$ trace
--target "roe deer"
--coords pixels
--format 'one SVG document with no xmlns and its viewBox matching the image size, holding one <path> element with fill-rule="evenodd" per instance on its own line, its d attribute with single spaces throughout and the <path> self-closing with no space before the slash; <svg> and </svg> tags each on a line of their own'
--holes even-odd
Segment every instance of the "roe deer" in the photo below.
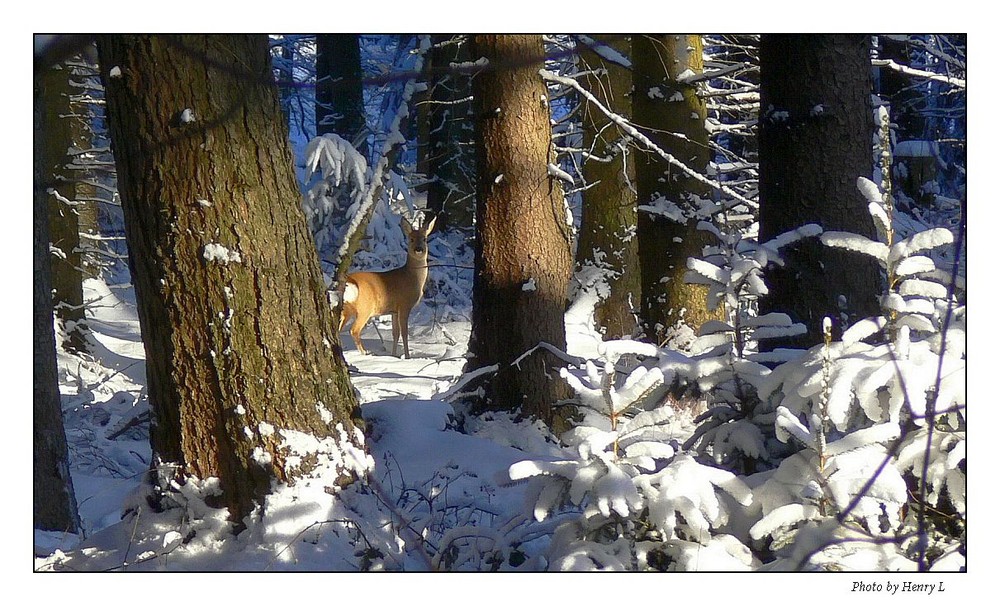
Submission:
<svg viewBox="0 0 1000 606">
<path fill-rule="evenodd" d="M 413 307 L 421 300 L 427 275 L 427 262 L 428 252 L 426 239 L 435 224 L 436 216 L 422 227 L 414 229 L 406 218 L 400 222 L 408 241 L 407 259 L 404 266 L 386 272 L 361 272 L 349 274 L 346 278 L 343 307 L 339 331 L 352 316 L 356 319 L 350 333 L 359 351 L 367 355 L 360 336 L 361 331 L 371 318 L 391 312 L 393 328 L 393 356 L 397 356 L 397 343 L 401 334 L 406 359 L 410 358 L 408 346 L 408 318 Z"/>
</svg>

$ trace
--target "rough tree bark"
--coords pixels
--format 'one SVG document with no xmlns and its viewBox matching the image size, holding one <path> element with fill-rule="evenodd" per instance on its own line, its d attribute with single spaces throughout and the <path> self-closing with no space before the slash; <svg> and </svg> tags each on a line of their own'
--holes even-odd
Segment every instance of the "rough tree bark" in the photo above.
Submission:
<svg viewBox="0 0 1000 606">
<path fill-rule="evenodd" d="M 183 465 L 183 473 L 201 478 L 220 477 L 223 499 L 237 528 L 271 487 L 272 480 L 293 482 L 318 455 L 304 457 L 301 467 L 290 458 L 287 443 L 297 430 L 321 438 L 332 436 L 343 448 L 361 442 L 352 422 L 357 405 L 325 294 L 317 254 L 301 211 L 290 151 L 264 36 L 104 36 L 98 42 L 102 76 L 106 89 L 110 130 L 118 171 L 130 261 L 146 355 L 149 395 L 153 413 L 151 441 L 157 460 Z M 343 467 L 341 481 L 349 481 L 354 470 Z"/>
<path fill-rule="evenodd" d="M 764 35 L 761 40 L 760 203 L 760 238 L 762 242 L 803 224 L 818 223 L 825 230 L 849 231 L 875 239 L 874 224 L 856 184 L 857 178 L 872 176 L 872 137 L 873 127 L 868 35 Z M 854 253 L 828 248 L 811 239 L 787 251 L 785 267 L 771 267 L 765 274 L 771 293 L 761 302 L 764 310 L 784 312 L 807 327 L 808 333 L 800 338 L 765 343 L 769 346 L 810 346 L 822 341 L 822 318 L 829 315 L 835 322 L 835 338 L 846 323 L 877 312 L 880 277 L 875 261 Z"/>
<path fill-rule="evenodd" d="M 722 318 L 723 309 L 709 311 L 706 304 L 708 289 L 703 285 L 686 283 L 687 258 L 700 256 L 704 245 L 712 241 L 704 233 L 696 229 L 697 221 L 710 219 L 702 210 L 710 193 L 705 184 L 685 174 L 658 155 L 646 154 L 637 160 L 637 185 L 640 208 L 638 225 L 640 262 L 642 271 L 643 313 L 647 336 L 659 342 L 682 322 L 696 331 L 705 321 Z M 702 73 L 703 67 L 701 35 L 678 35 L 656 36 L 636 35 L 632 39 L 634 68 L 633 110 L 636 123 L 648 131 L 650 140 L 691 169 L 706 175 L 709 160 L 708 135 L 705 125 L 706 105 L 686 76 Z M 671 216 L 643 212 L 642 205 L 662 208 L 663 203 L 671 207 Z"/>
<path fill-rule="evenodd" d="M 498 364 L 500 370 L 488 386 L 488 405 L 495 409 L 516 410 L 552 422 L 552 404 L 570 393 L 554 368 L 559 362 L 548 352 L 539 349 L 512 368 L 513 360 L 543 342 L 565 350 L 564 314 L 571 263 L 569 230 L 560 183 L 548 174 L 547 165 L 554 161 L 546 87 L 539 74 L 544 55 L 541 36 L 487 35 L 473 38 L 473 55 L 489 60 L 489 67 L 473 79 L 478 179 L 476 266 L 473 290 L 472 368 Z"/>
<path fill-rule="evenodd" d="M 51 95 L 43 90 L 45 78 L 39 78 L 37 72 L 34 87 L 34 126 L 36 135 L 34 145 L 33 258 L 33 524 L 36 529 L 73 532 L 80 528 L 76 501 L 68 464 L 68 449 L 62 421 L 61 401 L 58 384 L 51 290 L 49 239 L 47 209 L 48 205 L 44 154 L 42 147 L 47 134 L 48 122 L 44 120 L 43 100 Z"/>
<path fill-rule="evenodd" d="M 595 266 L 608 274 L 607 292 L 595 309 L 595 322 L 606 338 L 632 337 L 638 327 L 636 315 L 641 304 L 641 273 L 638 260 L 637 216 L 634 155 L 626 155 L 627 140 L 605 114 L 589 104 L 585 104 L 581 111 L 585 148 L 596 157 L 583 164 L 583 178 L 590 187 L 584 190 L 580 229 L 576 255 L 578 271 Z M 601 70 L 583 77 L 582 83 L 609 111 L 631 118 L 632 71 L 627 67 L 607 59 L 583 43 L 577 47 L 588 71 Z M 604 45 L 626 57 L 630 54 L 630 38 L 620 35 L 592 36 L 596 45 Z"/>
</svg>

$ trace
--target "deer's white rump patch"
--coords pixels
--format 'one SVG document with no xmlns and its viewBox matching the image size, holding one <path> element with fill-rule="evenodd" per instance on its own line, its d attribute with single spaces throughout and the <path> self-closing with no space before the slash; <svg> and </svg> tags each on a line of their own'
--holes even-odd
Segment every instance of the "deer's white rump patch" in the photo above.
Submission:
<svg viewBox="0 0 1000 606">
<path fill-rule="evenodd" d="M 358 286 L 354 283 L 349 280 L 346 284 L 344 292 L 344 300 L 349 303 L 353 303 L 357 300 L 359 291 Z"/>
</svg>

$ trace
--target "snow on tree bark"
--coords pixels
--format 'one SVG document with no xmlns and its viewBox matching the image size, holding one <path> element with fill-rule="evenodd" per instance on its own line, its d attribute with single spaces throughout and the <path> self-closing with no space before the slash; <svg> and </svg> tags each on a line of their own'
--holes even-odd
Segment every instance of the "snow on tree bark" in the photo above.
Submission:
<svg viewBox="0 0 1000 606">
<path fill-rule="evenodd" d="M 583 202 L 576 261 L 580 269 L 590 266 L 602 268 L 608 276 L 606 294 L 595 308 L 595 321 L 608 338 L 631 337 L 637 327 L 636 314 L 641 301 L 640 272 L 638 260 L 637 214 L 636 197 L 632 185 L 635 179 L 634 156 L 625 159 L 628 139 L 610 120 L 603 111 L 584 102 L 582 112 L 584 147 L 596 155 L 611 158 L 610 162 L 590 160 L 583 165 L 584 181 L 592 186 L 582 192 Z M 595 36 L 588 41 L 598 48 L 581 46 L 580 55 L 589 70 L 606 70 L 606 75 L 590 74 L 582 79 L 584 86 L 599 98 L 604 106 L 618 115 L 631 116 L 630 91 L 632 87 L 631 70 L 603 57 L 601 51 L 610 47 L 615 56 L 628 55 L 629 41 L 622 35 Z"/>
<path fill-rule="evenodd" d="M 159 461 L 182 464 L 185 475 L 220 478 L 224 502 L 237 526 L 271 488 L 272 480 L 291 481 L 306 469 L 285 467 L 289 451 L 282 444 L 292 430 L 360 445 L 360 436 L 353 430 L 357 405 L 325 294 L 316 251 L 304 218 L 264 36 L 104 36 L 97 42 L 124 212 L 130 262 L 146 356 L 149 393 L 153 414 L 151 444 Z M 340 480 L 349 481 L 353 470 L 344 469 Z"/>
<path fill-rule="evenodd" d="M 706 234 L 696 229 L 697 221 L 709 219 L 699 214 L 709 196 L 709 190 L 706 184 L 679 171 L 655 154 L 641 155 L 637 161 L 637 189 L 640 208 L 638 226 L 643 299 L 642 314 L 649 337 L 662 342 L 665 332 L 682 322 L 697 330 L 706 320 L 722 320 L 722 307 L 710 312 L 707 308 L 707 286 L 686 283 L 687 257 L 701 257 L 702 246 L 712 241 Z M 650 140 L 691 169 L 705 175 L 709 161 L 708 134 L 705 127 L 706 103 L 698 97 L 695 86 L 685 81 L 687 75 L 702 72 L 702 38 L 698 35 L 643 36 L 633 36 L 634 85 L 633 108 L 636 123 L 652 130 L 649 134 Z M 663 207 L 664 205 L 681 211 L 670 217 L 643 211 L 643 206 Z"/>
</svg>

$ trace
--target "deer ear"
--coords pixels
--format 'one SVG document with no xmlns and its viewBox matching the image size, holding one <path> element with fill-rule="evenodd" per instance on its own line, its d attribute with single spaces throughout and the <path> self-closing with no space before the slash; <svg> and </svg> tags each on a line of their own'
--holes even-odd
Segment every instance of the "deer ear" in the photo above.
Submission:
<svg viewBox="0 0 1000 606">
<path fill-rule="evenodd" d="M 436 216 L 435 216 L 431 218 L 431 220 L 427 224 L 425 229 L 423 230 L 425 234 L 429 234 L 432 231 L 436 221 Z"/>
<path fill-rule="evenodd" d="M 409 220 L 404 217 L 400 220 L 400 224 L 405 236 L 409 237 L 413 230 L 412 226 Z"/>
</svg>

